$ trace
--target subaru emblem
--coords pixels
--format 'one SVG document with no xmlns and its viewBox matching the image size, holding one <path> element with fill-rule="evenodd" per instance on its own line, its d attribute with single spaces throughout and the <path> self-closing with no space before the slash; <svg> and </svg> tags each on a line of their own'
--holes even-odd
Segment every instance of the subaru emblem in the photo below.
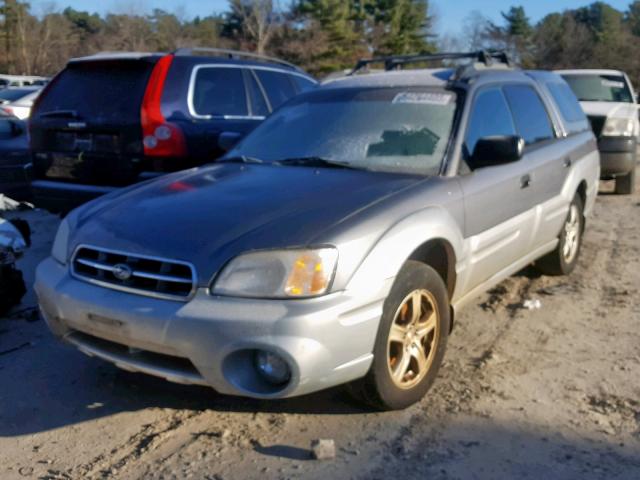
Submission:
<svg viewBox="0 0 640 480">
<path fill-rule="evenodd" d="M 113 266 L 113 274 L 118 280 L 125 281 L 131 278 L 133 274 L 132 270 L 129 266 L 125 264 L 120 263 Z"/>
</svg>

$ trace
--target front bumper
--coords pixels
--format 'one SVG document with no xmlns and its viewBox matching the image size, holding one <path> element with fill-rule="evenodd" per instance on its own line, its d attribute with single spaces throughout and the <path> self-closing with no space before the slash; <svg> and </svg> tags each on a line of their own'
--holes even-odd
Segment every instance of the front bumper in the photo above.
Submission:
<svg viewBox="0 0 640 480">
<path fill-rule="evenodd" d="M 44 317 L 53 333 L 73 344 L 84 352 L 112 362 L 124 369 L 143 372 L 181 383 L 209 385 L 221 393 L 259 398 L 281 398 L 304 394 L 335 386 L 364 376 L 371 365 L 373 348 L 383 305 L 393 280 L 389 279 L 366 298 L 341 292 L 314 299 L 298 300 L 266 300 L 213 297 L 204 289 L 200 289 L 192 299 L 186 303 L 152 298 L 96 286 L 71 277 L 67 269 L 49 257 L 37 268 L 35 288 Z M 292 372 L 291 379 L 284 387 L 275 387 L 262 380 L 253 364 L 253 352 L 257 349 L 269 350 L 280 355 L 288 362 Z"/>
<path fill-rule="evenodd" d="M 602 137 L 598 142 L 598 148 L 600 152 L 601 160 L 601 179 L 608 179 L 620 175 L 625 175 L 635 168 L 636 164 L 636 156 L 637 142 L 636 138 L 622 137 Z"/>
</svg>

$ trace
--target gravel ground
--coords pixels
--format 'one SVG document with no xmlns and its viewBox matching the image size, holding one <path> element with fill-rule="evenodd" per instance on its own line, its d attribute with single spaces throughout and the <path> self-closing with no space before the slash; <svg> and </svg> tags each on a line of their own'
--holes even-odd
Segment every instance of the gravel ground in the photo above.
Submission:
<svg viewBox="0 0 640 480">
<path fill-rule="evenodd" d="M 640 479 L 640 196 L 611 196 L 611 184 L 603 183 L 595 212 L 588 225 L 580 265 L 569 278 L 544 277 L 529 268 L 510 278 L 469 306 L 458 319 L 449 343 L 445 364 L 431 392 L 418 404 L 402 412 L 378 413 L 363 409 L 339 389 L 286 401 L 266 402 L 221 396 L 206 388 L 176 385 L 151 377 L 125 372 L 54 341 L 43 322 L 31 314 L 35 303 L 32 291 L 10 318 L 0 319 L 0 479 L 156 478 L 241 479 L 266 478 L 413 478 L 458 479 L 504 478 L 561 479 Z M 20 264 L 31 283 L 36 262 L 47 255 L 58 219 L 36 210 L 25 215 L 35 229 L 34 246 Z M 335 439 L 336 458 L 328 460 L 311 460 L 310 443 L 318 438 Z M 541 309 L 523 309 L 524 300 L 541 300 Z"/>
</svg>

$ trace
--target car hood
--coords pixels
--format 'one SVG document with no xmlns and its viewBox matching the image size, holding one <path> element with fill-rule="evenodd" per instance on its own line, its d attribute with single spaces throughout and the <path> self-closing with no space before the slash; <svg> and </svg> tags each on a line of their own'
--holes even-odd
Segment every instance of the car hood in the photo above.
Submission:
<svg viewBox="0 0 640 480">
<path fill-rule="evenodd" d="M 312 245 L 314 238 L 345 218 L 383 200 L 420 181 L 422 177 L 355 170 L 263 165 L 219 164 L 173 174 L 95 201 L 78 211 L 70 243 L 72 249 L 81 244 L 85 244 L 142 255 L 150 255 L 191 262 L 196 266 L 200 285 L 206 285 L 217 271 L 232 258 L 246 251 Z"/>
<path fill-rule="evenodd" d="M 601 102 L 584 101 L 579 102 L 587 116 L 599 116 L 623 118 L 628 118 L 637 116 L 638 112 L 638 108 L 637 104 L 617 102 Z"/>
</svg>

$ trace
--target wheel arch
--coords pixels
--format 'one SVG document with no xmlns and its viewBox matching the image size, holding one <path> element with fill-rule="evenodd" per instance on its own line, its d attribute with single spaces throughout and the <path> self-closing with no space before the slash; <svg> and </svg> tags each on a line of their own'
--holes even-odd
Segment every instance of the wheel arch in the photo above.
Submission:
<svg viewBox="0 0 640 480">
<path fill-rule="evenodd" d="M 416 248 L 409 256 L 406 260 L 414 260 L 425 264 L 436 270 L 446 285 L 449 298 L 450 300 L 455 289 L 456 281 L 456 268 L 455 270 L 456 261 L 455 252 L 452 245 L 445 238 L 435 238 L 427 241 Z"/>
</svg>

